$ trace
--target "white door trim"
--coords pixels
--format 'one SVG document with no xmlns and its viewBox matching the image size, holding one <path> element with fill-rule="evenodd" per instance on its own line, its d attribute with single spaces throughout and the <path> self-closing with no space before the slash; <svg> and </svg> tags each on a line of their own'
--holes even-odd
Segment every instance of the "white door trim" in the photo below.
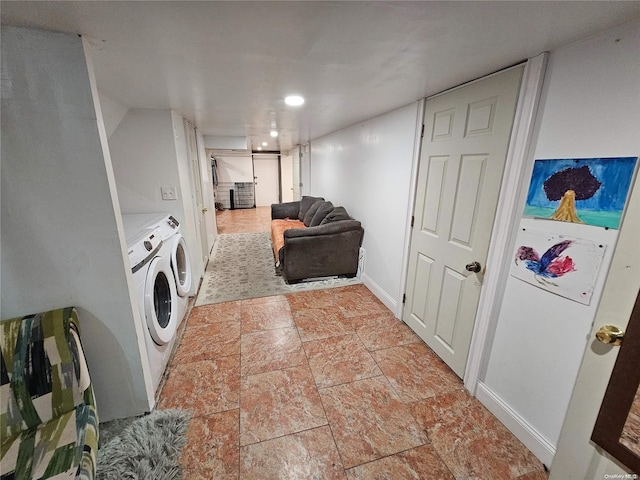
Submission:
<svg viewBox="0 0 640 480">
<path fill-rule="evenodd" d="M 417 188 L 418 168 L 421 150 L 422 138 L 422 127 L 424 120 L 425 99 L 420 99 L 418 103 L 415 132 L 413 155 L 411 171 L 411 187 L 407 210 L 405 237 L 403 248 L 402 269 L 403 274 L 401 278 L 400 293 L 400 297 L 396 305 L 394 313 L 398 319 L 402 319 L 404 307 L 403 300 L 403 296 L 407 286 L 408 278 L 410 251 L 412 230 L 411 221 L 415 207 L 415 200 Z"/>
<path fill-rule="evenodd" d="M 508 265 L 503 252 L 511 248 L 518 219 L 521 215 L 521 204 L 523 189 L 528 179 L 533 159 L 533 153 L 531 144 L 547 61 L 549 54 L 545 52 L 528 60 L 525 66 L 507 157 L 491 238 L 483 287 L 481 292 L 464 378 L 464 386 L 475 396 L 479 381 L 488 360 L 498 311 L 502 303 L 504 288 L 508 275 Z"/>
</svg>

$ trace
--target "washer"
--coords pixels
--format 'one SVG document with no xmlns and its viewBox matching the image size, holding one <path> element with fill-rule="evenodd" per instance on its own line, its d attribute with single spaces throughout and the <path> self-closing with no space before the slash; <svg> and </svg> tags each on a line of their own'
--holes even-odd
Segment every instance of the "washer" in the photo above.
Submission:
<svg viewBox="0 0 640 480">
<path fill-rule="evenodd" d="M 181 323 L 185 316 L 187 310 L 192 279 L 191 266 L 189 260 L 188 252 L 185 240 L 182 234 L 180 224 L 176 218 L 167 213 L 159 213 L 157 214 L 138 214 L 126 215 L 128 221 L 136 224 L 140 228 L 153 229 L 157 229 L 163 242 L 166 246 L 165 254 L 169 257 L 174 280 L 178 296 L 177 300 L 178 312 L 178 323 Z"/>
<path fill-rule="evenodd" d="M 171 265 L 169 244 L 163 241 L 159 227 L 151 228 L 137 215 L 123 215 L 123 222 L 128 249 L 128 253 L 136 294 L 136 299 L 145 328 L 145 340 L 154 389 L 157 390 L 168 362 L 176 337 L 177 328 L 180 321 L 179 314 L 179 298 Z"/>
</svg>

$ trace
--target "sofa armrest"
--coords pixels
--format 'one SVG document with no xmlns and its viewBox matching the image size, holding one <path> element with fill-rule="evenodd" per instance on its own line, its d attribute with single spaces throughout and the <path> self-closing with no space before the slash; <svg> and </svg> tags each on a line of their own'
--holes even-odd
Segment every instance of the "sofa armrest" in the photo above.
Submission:
<svg viewBox="0 0 640 480">
<path fill-rule="evenodd" d="M 357 274 L 359 250 L 362 244 L 364 231 L 359 221 L 351 220 L 344 220 L 314 227 L 291 229 L 284 232 L 284 247 L 278 252 L 283 275 L 288 283 L 294 283 L 303 279 L 341 275 L 353 277 Z"/>
<path fill-rule="evenodd" d="M 361 229 L 361 222 L 354 220 L 343 220 L 339 221 L 306 228 L 295 228 L 284 231 L 285 244 L 287 239 L 305 237 L 336 234 L 349 231 Z"/>
<path fill-rule="evenodd" d="M 288 217 L 293 219 L 297 219 L 300 211 L 300 201 L 293 201 L 295 202 L 290 202 L 274 204 L 271 205 L 271 219 L 283 219 Z"/>
</svg>

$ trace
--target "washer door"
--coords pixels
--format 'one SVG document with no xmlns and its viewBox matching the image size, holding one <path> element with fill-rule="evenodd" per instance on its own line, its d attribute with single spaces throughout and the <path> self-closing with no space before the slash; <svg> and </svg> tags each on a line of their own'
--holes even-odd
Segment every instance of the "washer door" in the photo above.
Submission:
<svg viewBox="0 0 640 480">
<path fill-rule="evenodd" d="M 191 287 L 191 269 L 186 246 L 184 238 L 181 234 L 177 234 L 172 248 L 171 257 L 171 265 L 173 272 L 178 293 L 180 296 L 184 296 L 188 295 Z"/>
<path fill-rule="evenodd" d="M 161 257 L 155 257 L 150 264 L 145 283 L 145 294 L 144 303 L 145 315 L 149 331 L 154 342 L 159 345 L 164 345 L 171 341 L 175 335 L 177 326 L 177 293 L 169 261 Z"/>
</svg>

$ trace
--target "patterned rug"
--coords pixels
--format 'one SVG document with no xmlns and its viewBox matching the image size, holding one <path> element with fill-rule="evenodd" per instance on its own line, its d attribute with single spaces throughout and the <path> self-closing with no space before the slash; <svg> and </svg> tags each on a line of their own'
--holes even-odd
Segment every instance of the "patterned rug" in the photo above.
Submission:
<svg viewBox="0 0 640 480">
<path fill-rule="evenodd" d="M 195 306 L 291 293 L 311 290 L 347 286 L 361 283 L 360 278 L 330 278 L 313 281 L 306 281 L 291 285 L 287 284 L 281 276 L 276 275 L 270 235 L 267 231 L 258 233 L 230 234 L 219 235 L 205 273 L 204 279 L 196 300 Z"/>
</svg>

